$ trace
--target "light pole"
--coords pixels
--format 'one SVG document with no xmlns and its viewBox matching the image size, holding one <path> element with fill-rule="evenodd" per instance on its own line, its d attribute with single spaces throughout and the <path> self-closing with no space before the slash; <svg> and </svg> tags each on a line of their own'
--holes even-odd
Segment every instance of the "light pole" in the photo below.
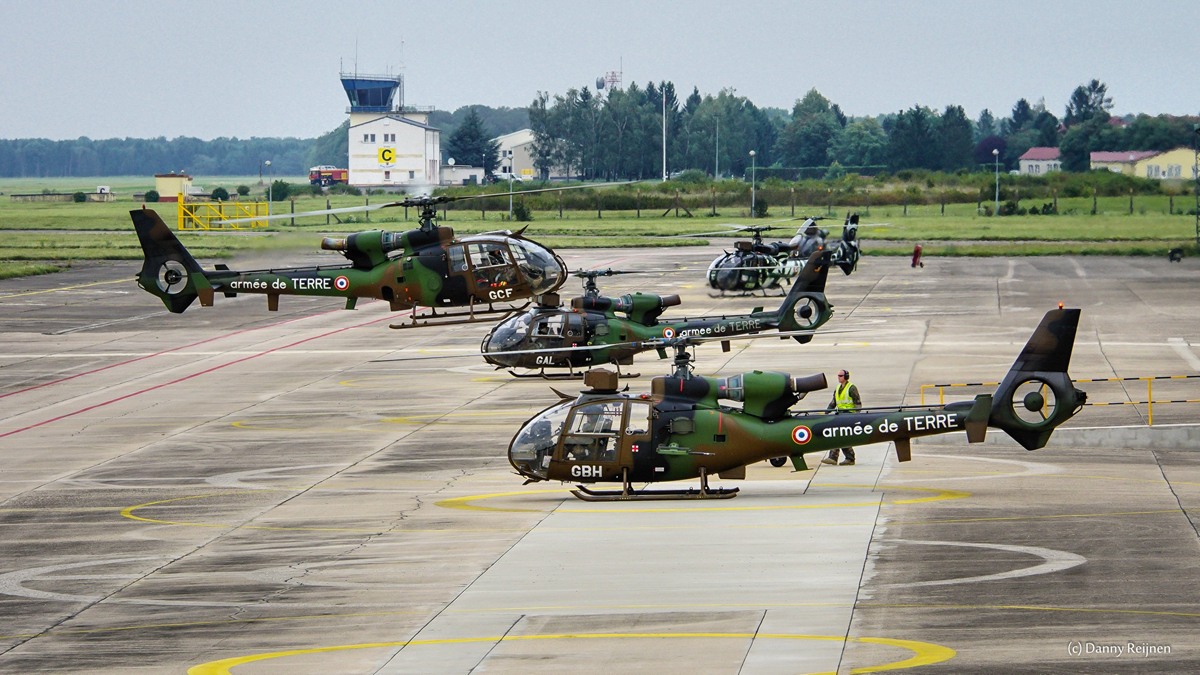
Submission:
<svg viewBox="0 0 1200 675">
<path fill-rule="evenodd" d="M 995 160 L 995 179 L 996 183 L 995 194 L 995 204 L 994 217 L 999 217 L 999 184 L 998 161 L 999 149 L 993 149 L 992 153 Z"/>
<path fill-rule="evenodd" d="M 1195 135 L 1194 154 L 1194 176 L 1195 184 L 1194 191 L 1196 202 L 1196 221 L 1195 230 L 1197 247 L 1200 248 L 1200 124 L 1194 124 Z"/>
<path fill-rule="evenodd" d="M 271 214 L 272 188 L 274 186 L 268 182 L 268 197 L 267 212 L 268 218 Z M 266 160 L 261 163 L 269 169 L 271 165 L 271 160 Z M 261 166 L 260 168 L 260 183 L 261 181 Z"/>
<path fill-rule="evenodd" d="M 756 205 L 756 151 L 754 150 L 748 151 L 752 161 L 752 203 L 751 216 L 752 218 L 756 217 L 756 213 L 755 209 Z"/>
<path fill-rule="evenodd" d="M 668 178 L 666 147 L 667 141 L 667 125 L 666 98 L 665 85 L 662 89 L 662 107 L 663 111 L 662 130 L 662 162 L 663 172 L 662 170 L 663 181 L 666 182 Z"/>
<path fill-rule="evenodd" d="M 513 191 L 513 163 L 512 150 L 508 150 L 509 159 L 508 164 L 509 186 L 510 200 L 508 217 L 510 222 L 513 220 L 513 195 L 511 194 Z"/>
<path fill-rule="evenodd" d="M 714 180 L 719 180 L 719 116 L 714 116 L 716 133 L 715 136 L 714 163 Z"/>
</svg>

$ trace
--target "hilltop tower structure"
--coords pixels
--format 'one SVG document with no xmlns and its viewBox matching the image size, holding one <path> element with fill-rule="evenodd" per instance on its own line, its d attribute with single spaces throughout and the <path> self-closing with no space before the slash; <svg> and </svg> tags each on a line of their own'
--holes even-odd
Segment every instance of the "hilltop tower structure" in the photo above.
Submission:
<svg viewBox="0 0 1200 675">
<path fill-rule="evenodd" d="M 403 75 L 372 75 L 342 72 L 340 78 L 349 101 L 349 185 L 366 188 L 390 187 L 413 188 L 439 185 L 441 159 L 440 130 L 427 124 L 432 107 L 405 106 Z"/>
</svg>

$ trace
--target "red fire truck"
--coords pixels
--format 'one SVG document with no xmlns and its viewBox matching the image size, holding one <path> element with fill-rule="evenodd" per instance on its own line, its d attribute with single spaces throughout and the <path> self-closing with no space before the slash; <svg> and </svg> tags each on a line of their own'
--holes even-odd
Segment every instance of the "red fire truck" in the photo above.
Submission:
<svg viewBox="0 0 1200 675">
<path fill-rule="evenodd" d="M 339 183 L 348 184 L 348 170 L 326 165 L 322 165 L 310 168 L 309 173 L 310 184 L 314 185 L 327 186 Z"/>
</svg>

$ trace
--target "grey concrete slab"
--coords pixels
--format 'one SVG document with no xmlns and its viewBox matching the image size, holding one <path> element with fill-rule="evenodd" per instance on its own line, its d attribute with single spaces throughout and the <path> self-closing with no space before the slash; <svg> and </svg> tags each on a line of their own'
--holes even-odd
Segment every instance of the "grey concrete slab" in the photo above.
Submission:
<svg viewBox="0 0 1200 675">
<path fill-rule="evenodd" d="M 0 465 L 0 672 L 177 672 L 224 659 L 237 675 L 280 672 L 824 672 L 954 656 L 916 670 L 951 672 L 1183 672 L 1195 669 L 1198 462 L 1186 440 L 1169 448 L 1092 441 L 1085 427 L 1146 424 L 1146 406 L 1089 407 L 1048 447 L 1033 454 L 1001 444 L 970 446 L 955 437 L 916 446 L 912 464 L 899 465 L 884 447 L 862 448 L 858 465 L 798 473 L 756 464 L 737 499 L 717 504 L 588 505 L 574 500 L 559 485 L 522 487 L 503 454 L 519 422 L 557 398 L 543 381 L 513 380 L 474 361 L 374 363 L 383 356 L 476 350 L 487 326 L 393 332 L 380 302 L 347 313 L 328 301 L 290 298 L 276 315 L 249 297 L 166 316 L 157 300 L 132 286 L 136 263 L 108 263 L 0 285 Z M 863 331 L 823 336 L 804 346 L 767 339 L 729 352 L 700 349 L 700 372 L 729 374 L 763 366 L 799 374 L 848 368 L 869 404 L 917 403 L 928 383 L 993 381 L 1002 376 L 1044 310 L 1062 302 L 1085 309 L 1071 372 L 1079 378 L 1191 374 L 1200 350 L 1198 267 L 1141 258 L 927 259 L 925 270 L 911 270 L 906 260 L 867 257 L 853 276 L 832 276 L 827 291 L 837 311 L 829 327 Z M 705 249 L 564 251 L 570 266 L 689 267 L 682 272 L 602 280 L 613 295 L 647 288 L 683 295 L 682 315 L 745 311 L 777 299 L 709 297 L 700 273 L 719 247 Z M 1169 643 L 1174 652 L 1131 660 L 1069 655 L 1070 642 Z M 1087 384 L 1096 401 L 1142 400 L 1141 384 Z M 1155 423 L 1195 424 L 1197 406 L 1154 406 Z M 638 358 L 636 390 L 669 367 L 651 356 Z M 1192 381 L 1162 383 L 1162 396 L 1200 398 Z M 827 398 L 815 394 L 798 408 L 823 408 Z M 1142 426 L 1132 438 L 1176 433 Z"/>
</svg>

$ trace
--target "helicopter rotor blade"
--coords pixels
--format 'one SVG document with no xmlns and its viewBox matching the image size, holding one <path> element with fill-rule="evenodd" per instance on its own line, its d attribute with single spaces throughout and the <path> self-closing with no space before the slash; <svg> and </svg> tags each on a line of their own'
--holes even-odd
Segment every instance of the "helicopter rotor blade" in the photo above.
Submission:
<svg viewBox="0 0 1200 675">
<path fill-rule="evenodd" d="M 256 221 L 266 221 L 290 219 L 305 217 L 376 211 L 380 209 L 402 207 L 421 207 L 463 200 L 499 197 L 591 188 L 599 188 L 633 184 L 645 181 L 613 182 L 507 192 L 470 195 L 442 195 L 434 196 L 424 195 L 381 204 L 318 210 L 302 212 L 238 218 L 219 221 L 223 224 L 235 224 Z"/>
<path fill-rule="evenodd" d="M 828 334 L 864 332 L 864 329 L 845 329 L 843 330 L 819 330 L 768 332 L 730 336 L 688 336 L 680 338 L 653 338 L 646 340 L 607 344 L 587 345 L 568 347 L 488 352 L 477 352 L 462 354 L 429 355 L 386 359 L 376 359 L 369 362 L 376 363 L 401 362 L 454 358 L 468 358 L 494 356 L 526 355 L 531 354 L 537 355 L 627 347 L 651 349 L 679 344 L 696 344 L 715 341 L 756 339 Z"/>
</svg>

